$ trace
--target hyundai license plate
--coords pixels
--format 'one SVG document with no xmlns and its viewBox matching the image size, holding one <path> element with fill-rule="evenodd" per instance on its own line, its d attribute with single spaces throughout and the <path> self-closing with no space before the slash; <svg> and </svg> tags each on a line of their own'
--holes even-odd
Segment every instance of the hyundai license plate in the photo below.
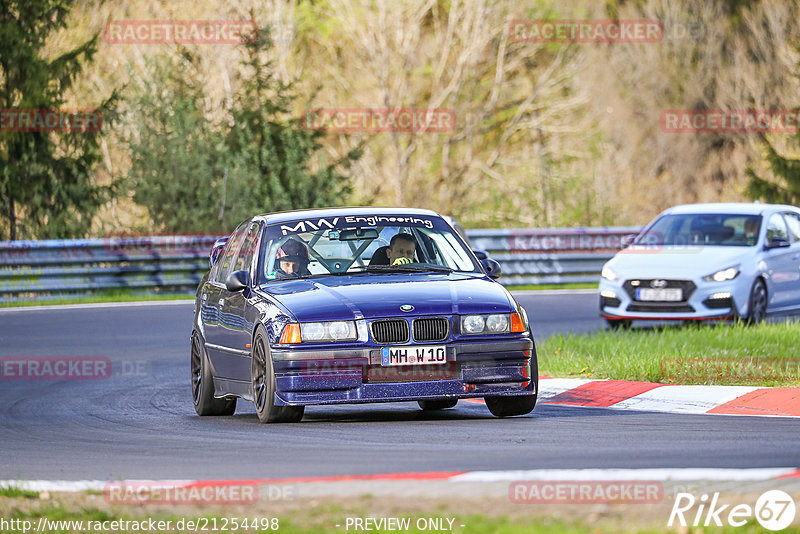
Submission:
<svg viewBox="0 0 800 534">
<path fill-rule="evenodd" d="M 682 288 L 664 288 L 660 289 L 644 288 L 640 288 L 636 290 L 637 301 L 665 301 L 674 302 L 683 300 L 682 292 Z"/>
<path fill-rule="evenodd" d="M 446 348 L 443 344 L 436 346 L 413 346 L 383 347 L 381 350 L 381 365 L 386 366 L 409 365 L 439 364 L 445 364 L 447 360 L 446 355 Z"/>
</svg>

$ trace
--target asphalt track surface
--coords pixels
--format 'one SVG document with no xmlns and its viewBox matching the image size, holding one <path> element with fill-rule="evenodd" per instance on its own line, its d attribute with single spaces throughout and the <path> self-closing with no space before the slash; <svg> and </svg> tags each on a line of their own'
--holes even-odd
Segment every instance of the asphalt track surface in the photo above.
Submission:
<svg viewBox="0 0 800 534">
<path fill-rule="evenodd" d="M 193 303 L 54 309 L 0 310 L 0 357 L 93 356 L 112 360 L 112 377 L 102 380 L 0 380 L 0 479 L 85 480 L 271 478 L 405 472 L 534 469 L 545 468 L 800 467 L 800 419 L 626 412 L 606 409 L 540 405 L 527 418 L 494 419 L 482 404 L 461 401 L 457 408 L 434 415 L 423 414 L 414 403 L 309 407 L 301 424 L 259 425 L 251 404 L 241 401 L 233 417 L 201 418 L 194 414 L 191 400 L 188 359 Z M 568 330 L 582 332 L 602 328 L 593 294 L 520 294 L 518 298 L 532 316 L 537 343 L 550 334 Z"/>
</svg>

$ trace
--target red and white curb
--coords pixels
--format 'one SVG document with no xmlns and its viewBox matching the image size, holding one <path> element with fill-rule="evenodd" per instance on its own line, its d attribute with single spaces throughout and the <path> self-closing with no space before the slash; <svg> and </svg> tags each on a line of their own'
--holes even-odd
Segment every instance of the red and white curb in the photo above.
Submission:
<svg viewBox="0 0 800 534">
<path fill-rule="evenodd" d="M 335 476 L 243 479 L 166 481 L 142 480 L 110 481 L 91 480 L 75 481 L 35 480 L 10 480 L 0 481 L 0 488 L 14 488 L 30 491 L 72 492 L 89 491 L 102 491 L 112 484 L 151 484 L 155 486 L 168 484 L 173 487 L 205 487 L 228 486 L 293 485 L 346 482 L 365 482 L 442 481 L 458 483 L 524 481 L 724 481 L 748 482 L 793 479 L 800 479 L 800 469 L 793 467 L 774 468 L 653 468 L 631 469 L 544 469 L 526 470 L 425 472 Z"/>
<path fill-rule="evenodd" d="M 710 414 L 800 417 L 800 388 L 735 386 L 673 385 L 629 381 L 550 378 L 541 378 L 538 402 L 542 404 L 579 406 L 689 414 Z"/>
</svg>

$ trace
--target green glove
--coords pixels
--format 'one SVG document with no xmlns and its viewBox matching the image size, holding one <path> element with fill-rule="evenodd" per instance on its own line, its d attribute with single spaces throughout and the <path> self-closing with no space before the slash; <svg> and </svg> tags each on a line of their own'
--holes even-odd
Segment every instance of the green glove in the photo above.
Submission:
<svg viewBox="0 0 800 534">
<path fill-rule="evenodd" d="M 399 265 L 412 263 L 414 262 L 410 259 L 405 257 L 402 257 L 395 260 L 392 265 Z"/>
</svg>

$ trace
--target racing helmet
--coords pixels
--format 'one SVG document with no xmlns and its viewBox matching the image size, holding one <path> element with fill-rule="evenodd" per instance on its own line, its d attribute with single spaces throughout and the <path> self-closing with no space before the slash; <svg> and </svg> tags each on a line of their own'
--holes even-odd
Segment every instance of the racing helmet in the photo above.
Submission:
<svg viewBox="0 0 800 534">
<path fill-rule="evenodd" d="M 279 248 L 276 254 L 276 266 L 278 266 L 280 261 L 291 261 L 298 262 L 303 270 L 306 268 L 309 262 L 309 255 L 307 247 L 302 243 L 293 239 L 289 239 Z"/>
</svg>

